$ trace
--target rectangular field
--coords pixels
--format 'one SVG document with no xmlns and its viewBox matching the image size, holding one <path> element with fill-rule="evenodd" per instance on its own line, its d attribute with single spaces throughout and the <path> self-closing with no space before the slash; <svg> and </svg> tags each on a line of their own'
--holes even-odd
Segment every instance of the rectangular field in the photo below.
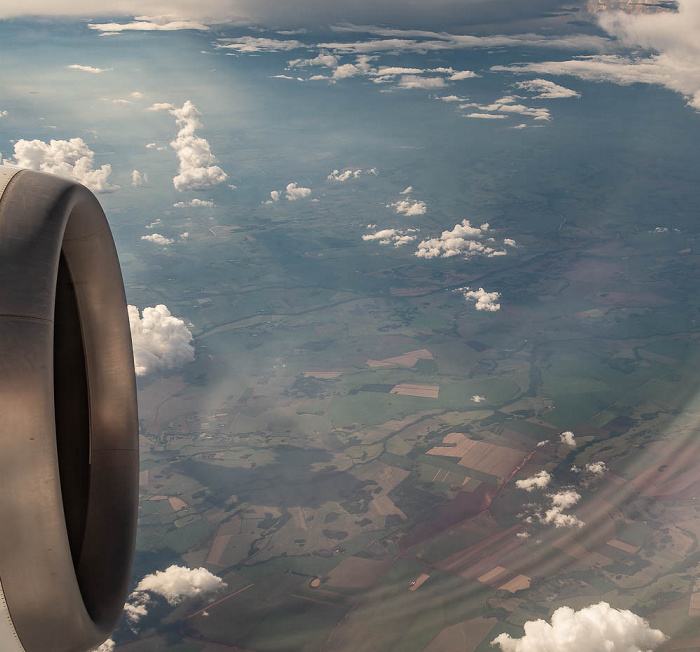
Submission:
<svg viewBox="0 0 700 652">
<path fill-rule="evenodd" d="M 437 399 L 439 396 L 439 386 L 412 384 L 402 383 L 395 386 L 390 391 L 391 394 L 395 394 L 409 396 L 433 398 Z"/>
</svg>

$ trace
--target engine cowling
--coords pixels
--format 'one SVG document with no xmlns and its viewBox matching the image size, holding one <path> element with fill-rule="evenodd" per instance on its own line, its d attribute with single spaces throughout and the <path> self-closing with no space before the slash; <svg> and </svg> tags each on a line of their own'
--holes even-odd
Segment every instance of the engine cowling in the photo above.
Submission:
<svg viewBox="0 0 700 652">
<path fill-rule="evenodd" d="M 0 167 L 0 526 L 0 649 L 4 652 L 86 652 L 106 639 L 118 622 L 127 592 L 135 541 L 138 489 L 138 421 L 132 348 L 122 276 L 110 229 L 97 198 L 81 184 L 39 172 Z"/>
</svg>

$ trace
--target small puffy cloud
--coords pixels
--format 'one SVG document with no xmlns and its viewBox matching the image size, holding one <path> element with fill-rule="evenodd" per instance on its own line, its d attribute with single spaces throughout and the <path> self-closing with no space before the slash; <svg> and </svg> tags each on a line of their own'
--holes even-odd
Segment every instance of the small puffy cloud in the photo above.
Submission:
<svg viewBox="0 0 700 652">
<path fill-rule="evenodd" d="M 575 449 L 577 445 L 575 439 L 573 432 L 569 431 L 566 431 L 560 434 L 560 441 L 568 446 Z"/>
<path fill-rule="evenodd" d="M 526 532 L 519 532 L 515 534 L 519 538 L 526 539 L 530 537 L 530 534 Z"/>
<path fill-rule="evenodd" d="M 505 238 L 503 242 L 503 244 L 508 246 L 515 247 L 517 246 L 516 241 L 510 238 Z"/>
<path fill-rule="evenodd" d="M 132 305 L 128 306 L 128 310 L 134 354 L 135 369 L 137 375 L 146 375 L 160 369 L 170 369 L 194 361 L 193 336 L 184 321 L 172 315 L 166 305 L 160 304 L 156 306 L 144 308 L 141 316 L 137 307 Z"/>
<path fill-rule="evenodd" d="M 291 182 L 286 187 L 286 191 L 285 196 L 287 200 L 292 201 L 302 199 L 307 197 L 312 193 L 310 188 L 301 187 L 295 182 Z"/>
<path fill-rule="evenodd" d="M 486 400 L 484 396 L 479 395 L 475 395 L 470 399 L 475 403 L 480 403 Z"/>
<path fill-rule="evenodd" d="M 350 179 L 355 179 L 360 177 L 362 173 L 362 169 L 354 169 L 356 170 L 348 169 L 341 172 L 335 168 L 327 177 L 327 180 L 332 181 L 344 182 Z"/>
<path fill-rule="evenodd" d="M 447 258 L 459 255 L 466 257 L 483 256 L 492 257 L 505 255 L 505 251 L 496 249 L 475 239 L 484 236 L 489 228 L 489 224 L 485 223 L 478 227 L 471 225 L 469 220 L 464 219 L 451 230 L 442 232 L 441 237 L 427 239 L 420 242 L 415 255 L 426 259 L 437 258 Z"/>
<path fill-rule="evenodd" d="M 404 199 L 406 200 L 400 200 L 387 205 L 387 207 L 394 207 L 396 214 L 403 214 L 406 216 L 417 216 L 425 214 L 427 210 L 425 202 L 418 200 Z"/>
<path fill-rule="evenodd" d="M 541 440 L 535 445 L 538 447 L 542 447 L 549 443 L 550 440 Z"/>
<path fill-rule="evenodd" d="M 132 97 L 135 99 L 141 99 L 145 97 L 144 94 L 138 91 L 135 91 L 131 93 L 131 97 Z"/>
<path fill-rule="evenodd" d="M 81 183 L 96 193 L 112 192 L 120 187 L 109 183 L 109 177 L 111 173 L 111 164 L 104 164 L 98 169 L 93 168 L 95 154 L 89 147 L 82 138 L 73 138 L 69 140 L 51 140 L 47 143 L 37 139 L 31 141 L 20 139 L 14 145 L 15 161 L 5 161 L 18 167 L 31 169 L 58 175 Z"/>
<path fill-rule="evenodd" d="M 176 118 L 176 122 L 180 129 L 175 138 L 170 144 L 177 154 L 179 161 L 178 175 L 173 178 L 174 188 L 179 191 L 204 190 L 214 187 L 226 180 L 227 175 L 219 166 L 214 164 L 218 161 L 211 151 L 209 142 L 205 139 L 196 135 L 195 130 L 202 126 L 198 119 L 201 114 L 192 102 L 187 100 L 180 109 L 168 103 L 157 103 L 151 106 L 149 110 L 155 111 L 166 110 Z"/>
<path fill-rule="evenodd" d="M 280 199 L 280 192 L 276 190 L 270 191 L 270 195 L 271 199 L 269 203 L 274 202 L 278 202 Z"/>
<path fill-rule="evenodd" d="M 194 30 L 205 31 L 209 29 L 208 25 L 192 20 L 170 20 L 166 18 L 155 18 L 144 16 L 137 16 L 134 20 L 128 23 L 94 23 L 88 24 L 88 27 L 99 32 L 103 35 L 112 35 L 127 31 L 163 31 Z"/>
<path fill-rule="evenodd" d="M 561 607 L 555 610 L 551 618 L 551 624 L 541 619 L 525 622 L 524 627 L 524 637 L 517 639 L 512 638 L 509 634 L 503 633 L 492 641 L 492 645 L 498 645 L 503 652 L 654 652 L 667 638 L 660 630 L 652 629 L 647 621 L 630 611 L 613 608 L 605 601 L 576 611 L 569 607 Z"/>
<path fill-rule="evenodd" d="M 135 592 L 150 592 L 164 597 L 170 605 L 176 605 L 185 599 L 213 593 L 226 586 L 222 580 L 203 567 L 194 569 L 173 565 L 163 571 L 157 571 L 144 577 L 136 587 Z"/>
<path fill-rule="evenodd" d="M 387 245 L 392 244 L 396 247 L 412 242 L 416 239 L 416 235 L 410 235 L 415 229 L 404 230 L 394 229 L 383 229 L 370 234 L 366 234 L 361 237 L 365 241 L 377 241 L 382 245 Z M 372 228 L 373 225 L 368 225 L 368 228 Z"/>
<path fill-rule="evenodd" d="M 137 170 L 133 170 L 131 174 L 131 186 L 138 186 L 142 185 L 148 181 L 148 175 Z"/>
<path fill-rule="evenodd" d="M 4 117 L 8 115 L 8 111 L 6 110 L 0 110 L 0 118 Z"/>
<path fill-rule="evenodd" d="M 242 36 L 244 37 L 220 39 L 216 47 L 227 50 L 231 53 L 249 54 L 253 53 L 287 51 L 305 47 L 304 44 L 296 40 L 281 40 L 262 37 Z"/>
<path fill-rule="evenodd" d="M 179 238 L 182 241 L 188 240 L 190 235 L 189 232 L 186 231 L 181 234 Z"/>
<path fill-rule="evenodd" d="M 187 202 L 180 201 L 173 204 L 173 207 L 210 207 L 214 206 L 214 202 L 211 200 L 203 200 L 196 198 L 194 198 Z"/>
<path fill-rule="evenodd" d="M 111 71 L 113 69 L 103 69 L 96 67 L 88 66 L 77 64 L 72 64 L 67 66 L 66 68 L 94 74 L 104 73 L 103 72 Z"/>
<path fill-rule="evenodd" d="M 338 65 L 333 69 L 333 80 L 344 79 L 361 75 L 365 75 L 370 73 L 372 69 L 370 64 L 372 57 L 363 55 L 356 58 L 356 63 L 349 63 Z"/>
<path fill-rule="evenodd" d="M 171 244 L 175 241 L 157 233 L 147 235 L 141 236 L 141 240 L 152 242 L 152 243 L 164 246 Z"/>
<path fill-rule="evenodd" d="M 576 97 L 580 97 L 580 93 L 571 89 L 566 88 L 548 80 L 539 78 L 535 79 L 516 83 L 517 88 L 535 93 L 534 97 L 537 99 L 555 99 Z"/>
<path fill-rule="evenodd" d="M 471 78 L 475 78 L 479 76 L 475 72 L 468 70 L 462 71 L 456 71 L 448 78 L 452 81 L 457 81 Z"/>
<path fill-rule="evenodd" d="M 158 218 L 152 222 L 145 227 L 151 229 L 159 225 L 163 221 L 159 218 Z"/>
<path fill-rule="evenodd" d="M 494 312 L 500 310 L 500 304 L 498 301 L 501 295 L 497 292 L 487 292 L 481 287 L 476 290 L 470 290 L 467 286 L 456 291 L 462 292 L 462 294 L 466 300 L 476 302 L 475 308 L 479 311 L 489 311 Z"/>
<path fill-rule="evenodd" d="M 551 506 L 542 514 L 537 515 L 542 524 L 553 524 L 556 528 L 571 527 L 582 527 L 584 524 L 577 516 L 569 514 L 565 514 L 564 511 L 576 505 L 581 497 L 579 493 L 572 489 L 566 489 L 553 494 L 547 494 L 551 501 Z"/>
<path fill-rule="evenodd" d="M 404 189 L 398 193 L 402 195 L 407 195 L 411 193 L 413 191 L 413 187 L 411 186 L 409 186 Z"/>
<path fill-rule="evenodd" d="M 516 487 L 524 490 L 528 492 L 532 492 L 536 489 L 542 489 L 547 487 L 550 483 L 552 478 L 551 474 L 544 470 L 529 478 L 521 479 L 516 481 Z"/>
<path fill-rule="evenodd" d="M 603 475 L 607 469 L 606 464 L 600 460 L 595 462 L 590 462 L 585 465 L 585 470 L 596 475 Z"/>
</svg>

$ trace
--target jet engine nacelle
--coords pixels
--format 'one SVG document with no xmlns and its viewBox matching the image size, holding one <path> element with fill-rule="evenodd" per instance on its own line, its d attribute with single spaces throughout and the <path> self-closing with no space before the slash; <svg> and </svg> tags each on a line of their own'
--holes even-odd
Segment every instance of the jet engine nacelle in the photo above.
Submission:
<svg viewBox="0 0 700 652">
<path fill-rule="evenodd" d="M 0 167 L 0 652 L 85 652 L 107 639 L 121 614 L 128 587 L 135 537 L 138 490 L 138 424 L 132 347 L 123 284 L 116 252 L 107 221 L 97 199 L 86 188 L 71 181 L 35 171 Z"/>
</svg>

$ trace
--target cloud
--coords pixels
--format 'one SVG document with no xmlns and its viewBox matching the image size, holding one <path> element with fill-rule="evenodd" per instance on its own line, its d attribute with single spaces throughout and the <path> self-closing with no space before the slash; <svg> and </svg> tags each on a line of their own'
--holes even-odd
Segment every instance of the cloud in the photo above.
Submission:
<svg viewBox="0 0 700 652">
<path fill-rule="evenodd" d="M 538 78 L 531 80 L 516 83 L 516 87 L 525 90 L 536 93 L 533 97 L 536 99 L 555 99 L 576 97 L 580 97 L 580 93 L 571 89 L 566 88 L 548 80 Z"/>
<path fill-rule="evenodd" d="M 550 440 L 540 440 L 536 445 L 537 447 L 541 447 L 544 446 L 549 443 Z"/>
<path fill-rule="evenodd" d="M 0 110 L 0 118 L 4 117 L 8 115 L 8 111 L 6 110 Z"/>
<path fill-rule="evenodd" d="M 165 246 L 173 243 L 175 241 L 157 233 L 141 236 L 141 240 L 145 240 L 159 245 Z"/>
<path fill-rule="evenodd" d="M 480 403 L 486 400 L 485 397 L 484 397 L 480 395 L 475 395 L 473 396 L 472 396 L 471 400 L 476 403 Z"/>
<path fill-rule="evenodd" d="M 431 90 L 445 87 L 446 83 L 444 77 L 425 77 L 414 75 L 403 75 L 398 79 L 397 87 L 403 89 L 426 89 Z"/>
<path fill-rule="evenodd" d="M 138 307 L 132 305 L 128 306 L 128 310 L 134 353 L 135 370 L 137 375 L 146 375 L 160 369 L 170 369 L 194 361 L 193 336 L 184 321 L 172 315 L 165 305 L 160 304 L 153 307 L 148 307 L 143 309 L 141 318 Z"/>
<path fill-rule="evenodd" d="M 486 114 L 515 114 L 524 115 L 532 117 L 536 120 L 550 120 L 550 113 L 545 107 L 529 107 L 517 102 L 517 98 L 510 96 L 504 96 L 490 104 L 467 103 L 459 105 L 459 109 L 471 108 L 473 107 Z M 468 117 L 483 117 L 484 113 L 472 113 Z"/>
<path fill-rule="evenodd" d="M 104 35 L 111 35 L 126 31 L 163 31 L 194 30 L 205 31 L 210 28 L 203 23 L 193 20 L 170 20 L 166 18 L 152 18 L 145 16 L 137 16 L 133 21 L 126 23 L 118 23 L 114 22 L 106 23 L 92 23 L 88 24 L 89 28 L 100 32 Z"/>
<path fill-rule="evenodd" d="M 466 300 L 472 300 L 476 302 L 475 308 L 479 311 L 489 311 L 494 312 L 500 310 L 500 303 L 496 303 L 501 296 L 499 292 L 487 292 L 481 287 L 474 291 L 467 287 L 456 290 L 462 293 L 462 294 Z"/>
<path fill-rule="evenodd" d="M 172 207 L 210 207 L 214 206 L 214 202 L 211 200 L 202 200 L 197 198 L 193 198 L 188 202 L 184 202 L 182 201 L 174 203 Z"/>
<path fill-rule="evenodd" d="M 138 91 L 135 91 L 131 93 L 131 96 L 135 99 L 142 99 L 144 98 L 144 94 Z"/>
<path fill-rule="evenodd" d="M 456 95 L 449 95 L 447 96 L 440 96 L 435 98 L 437 99 L 446 102 L 466 102 L 468 98 L 463 98 Z"/>
<path fill-rule="evenodd" d="M 311 194 L 311 188 L 299 187 L 296 182 L 291 182 L 286 187 L 286 192 L 285 196 L 287 200 L 292 201 L 298 200 L 307 197 Z"/>
<path fill-rule="evenodd" d="M 606 464 L 600 460 L 596 462 L 590 462 L 585 465 L 585 470 L 592 473 L 596 475 L 603 475 L 607 469 Z"/>
<path fill-rule="evenodd" d="M 278 202 L 280 199 L 280 192 L 276 190 L 274 190 L 270 192 L 270 194 L 271 200 L 267 203 Z"/>
<path fill-rule="evenodd" d="M 192 102 L 187 100 L 180 109 L 168 103 L 156 103 L 148 109 L 153 111 L 166 110 L 176 118 L 176 122 L 180 129 L 176 137 L 170 144 L 177 154 L 179 161 L 179 174 L 172 179 L 175 189 L 179 191 L 206 190 L 226 181 L 227 175 L 216 163 L 217 159 L 211 152 L 210 146 L 207 140 L 196 135 L 195 130 L 203 125 L 197 120 L 201 114 Z"/>
<path fill-rule="evenodd" d="M 428 259 L 435 258 L 447 258 L 460 255 L 466 258 L 477 256 L 495 257 L 507 254 L 504 250 L 498 250 L 475 239 L 484 236 L 489 228 L 489 224 L 485 223 L 478 227 L 472 226 L 469 220 L 464 219 L 461 223 L 456 224 L 451 231 L 443 231 L 440 237 L 427 239 L 420 242 L 415 255 L 419 257 Z"/>
<path fill-rule="evenodd" d="M 400 200 L 387 205 L 387 207 L 394 207 L 397 214 L 403 214 L 407 216 L 417 216 L 425 214 L 427 210 L 425 202 L 417 200 L 406 199 L 404 200 Z"/>
<path fill-rule="evenodd" d="M 579 493 L 572 489 L 566 489 L 554 494 L 547 494 L 551 501 L 551 507 L 542 514 L 537 515 L 542 524 L 553 524 L 556 528 L 569 527 L 581 527 L 585 524 L 579 518 L 574 515 L 568 514 L 563 514 L 564 510 L 569 509 L 577 504 L 581 497 Z"/>
<path fill-rule="evenodd" d="M 502 244 L 513 247 L 517 247 L 517 245 L 516 241 L 510 238 L 505 238 Z"/>
<path fill-rule="evenodd" d="M 501 114 L 477 113 L 471 113 L 464 116 L 469 118 L 486 119 L 507 119 L 508 116 Z"/>
<path fill-rule="evenodd" d="M 457 81 L 466 79 L 480 77 L 475 72 L 468 70 L 462 71 L 456 71 L 448 78 L 452 81 Z"/>
<path fill-rule="evenodd" d="M 344 31 L 355 31 L 385 37 L 352 42 L 326 42 L 318 44 L 319 48 L 332 51 L 336 53 L 353 54 L 385 53 L 389 54 L 412 53 L 424 54 L 437 51 L 482 48 L 507 47 L 534 47 L 591 51 L 599 51 L 609 46 L 609 40 L 601 37 L 584 35 L 558 36 L 545 36 L 531 33 L 527 34 L 479 36 L 440 32 L 377 28 L 364 26 L 354 27 L 346 26 Z"/>
<path fill-rule="evenodd" d="M 412 242 L 416 239 L 416 235 L 408 235 L 411 233 L 416 231 L 416 229 L 401 230 L 397 229 L 383 229 L 371 234 L 366 234 L 361 237 L 365 241 L 379 241 L 379 244 L 384 245 L 392 244 L 396 247 Z M 367 228 L 371 228 L 369 224 Z"/>
<path fill-rule="evenodd" d="M 325 51 L 321 51 L 316 57 L 303 59 L 296 59 L 288 61 L 287 64 L 289 68 L 315 66 L 322 66 L 331 68 L 335 68 L 339 62 L 336 56 Z"/>
<path fill-rule="evenodd" d="M 573 432 L 569 431 L 566 431 L 560 434 L 560 441 L 568 446 L 572 448 L 576 448 L 577 446 Z"/>
<path fill-rule="evenodd" d="M 344 79 L 361 75 L 369 74 L 372 70 L 370 63 L 372 57 L 361 55 L 363 56 L 358 56 L 355 63 L 349 63 L 338 65 L 333 71 L 333 80 Z"/>
<path fill-rule="evenodd" d="M 131 186 L 138 186 L 142 185 L 148 181 L 148 175 L 137 170 L 133 170 L 131 174 Z"/>
<path fill-rule="evenodd" d="M 342 182 L 360 177 L 362 173 L 362 169 L 356 169 L 354 170 L 348 169 L 342 172 L 342 174 L 339 170 L 335 169 L 327 176 L 327 180 L 332 181 L 337 181 Z"/>
<path fill-rule="evenodd" d="M 66 66 L 69 70 L 70 69 L 96 74 L 113 70 L 111 69 L 105 69 L 77 64 L 73 64 Z"/>
<path fill-rule="evenodd" d="M 546 488 L 550 483 L 553 477 L 548 472 L 543 470 L 535 475 L 525 479 L 517 480 L 515 484 L 517 488 L 522 489 L 528 492 L 532 492 L 536 489 Z"/>
<path fill-rule="evenodd" d="M 228 38 L 220 39 L 216 46 L 217 48 L 229 50 L 233 53 L 248 54 L 254 53 L 286 51 L 307 47 L 302 43 L 296 40 L 281 40 L 262 37 L 243 36 L 238 38 Z"/>
<path fill-rule="evenodd" d="M 413 187 L 411 186 L 409 186 L 404 189 L 398 193 L 402 195 L 407 195 L 411 193 L 413 191 Z"/>
<path fill-rule="evenodd" d="M 163 571 L 157 571 L 144 577 L 136 587 L 135 592 L 150 592 L 164 597 L 170 605 L 176 605 L 185 599 L 204 595 L 215 592 L 226 586 L 222 580 L 203 567 L 194 569 L 173 565 Z"/>
<path fill-rule="evenodd" d="M 577 57 L 569 60 L 519 64 L 511 66 L 493 66 L 492 71 L 505 70 L 543 74 L 568 75 L 591 81 L 603 81 L 623 85 L 643 83 L 663 86 L 682 95 L 693 109 L 700 112 L 700 4 L 695 0 L 679 0 L 679 12 L 669 12 L 633 15 L 620 12 L 602 12 L 597 16 L 601 26 L 613 37 L 617 39 L 618 47 L 627 47 L 628 54 L 600 54 Z"/>
<path fill-rule="evenodd" d="M 576 611 L 569 607 L 560 607 L 553 612 L 550 624 L 541 619 L 525 622 L 524 627 L 524 637 L 516 639 L 505 633 L 500 634 L 491 644 L 500 646 L 502 652 L 603 652 L 651 652 L 667 639 L 661 630 L 652 629 L 647 621 L 628 610 L 620 610 L 612 607 L 605 601 Z"/>
<path fill-rule="evenodd" d="M 115 648 L 115 642 L 110 638 L 103 642 L 99 647 L 95 648 L 92 652 L 113 652 Z"/>
<path fill-rule="evenodd" d="M 36 139 L 31 141 L 20 139 L 14 145 L 14 151 L 15 161 L 4 161 L 18 167 L 38 170 L 74 180 L 84 185 L 96 193 L 112 192 L 120 187 L 109 183 L 109 176 L 111 172 L 111 165 L 105 164 L 98 169 L 93 169 L 94 153 L 87 145 L 82 138 L 73 138 L 69 140 L 52 140 L 48 143 Z"/>
</svg>

